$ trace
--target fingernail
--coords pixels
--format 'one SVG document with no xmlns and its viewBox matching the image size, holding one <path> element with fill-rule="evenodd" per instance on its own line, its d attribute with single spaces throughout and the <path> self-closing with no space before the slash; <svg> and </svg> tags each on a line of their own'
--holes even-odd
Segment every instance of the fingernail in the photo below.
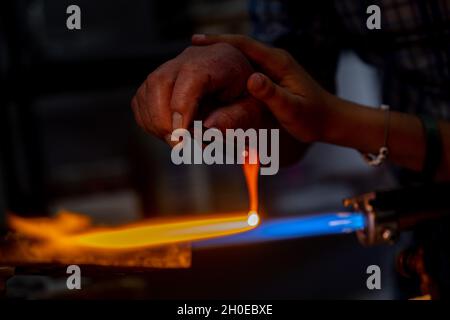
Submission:
<svg viewBox="0 0 450 320">
<path fill-rule="evenodd" d="M 259 91 L 263 87 L 265 79 L 263 75 L 259 73 L 256 73 L 251 76 L 250 87 L 249 89 L 252 91 Z"/>
<path fill-rule="evenodd" d="M 177 112 L 174 112 L 172 116 L 172 130 L 175 130 L 183 127 L 183 118 L 181 114 Z"/>
<path fill-rule="evenodd" d="M 194 34 L 192 37 L 192 41 L 202 41 L 206 39 L 206 35 L 204 34 Z"/>
</svg>

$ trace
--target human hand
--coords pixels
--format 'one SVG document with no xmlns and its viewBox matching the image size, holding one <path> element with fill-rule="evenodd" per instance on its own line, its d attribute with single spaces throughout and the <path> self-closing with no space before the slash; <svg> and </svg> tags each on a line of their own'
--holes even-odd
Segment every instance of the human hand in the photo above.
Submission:
<svg viewBox="0 0 450 320">
<path fill-rule="evenodd" d="M 283 50 L 269 47 L 248 37 L 240 35 L 194 35 L 192 41 L 194 45 L 208 45 L 220 43 L 227 43 L 240 50 L 262 73 L 256 72 L 251 75 L 246 83 L 248 91 L 252 96 L 266 105 L 284 129 L 299 141 L 308 143 L 320 140 L 334 111 L 332 107 L 334 96 L 319 86 L 296 61 L 289 53 Z"/>
<path fill-rule="evenodd" d="M 150 74 L 138 90 L 132 101 L 132 107 L 137 123 L 148 132 L 169 141 L 171 132 L 178 128 L 189 128 L 194 119 L 202 116 L 206 117 L 205 126 L 213 126 L 220 129 L 231 128 L 257 127 L 262 125 L 265 110 L 257 100 L 246 94 L 246 83 L 249 76 L 253 73 L 253 69 L 245 56 L 237 49 L 227 44 L 215 44 L 210 46 L 194 47 L 189 47 L 178 56 L 162 65 Z"/>
</svg>

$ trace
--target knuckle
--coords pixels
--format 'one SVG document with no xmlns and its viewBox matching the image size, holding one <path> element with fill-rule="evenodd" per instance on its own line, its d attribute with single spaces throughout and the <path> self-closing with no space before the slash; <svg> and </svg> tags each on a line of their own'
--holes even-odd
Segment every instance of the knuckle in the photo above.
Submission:
<svg viewBox="0 0 450 320">
<path fill-rule="evenodd" d="M 228 54 L 237 50 L 235 46 L 234 47 L 231 43 L 225 42 L 218 42 L 220 43 L 213 44 L 211 47 L 212 51 L 215 53 L 221 53 L 221 55 L 226 54 Z"/>
<path fill-rule="evenodd" d="M 210 88 L 213 87 L 212 81 L 212 77 L 211 73 L 214 72 L 214 67 L 206 68 L 199 66 L 186 64 L 181 67 L 178 77 L 180 77 L 177 81 L 175 85 L 176 91 L 175 89 L 173 94 L 179 95 L 181 94 L 182 98 L 186 98 L 192 100 L 195 98 L 200 99 L 200 94 L 204 88 L 212 89 Z M 183 81 L 178 80 L 180 79 Z"/>
<path fill-rule="evenodd" d="M 161 70 L 156 70 L 156 71 L 150 74 L 147 78 L 145 82 L 146 86 L 147 89 L 152 87 L 160 85 L 158 86 L 170 85 L 171 81 L 169 75 L 165 72 Z"/>
<path fill-rule="evenodd" d="M 191 63 L 185 63 L 180 66 L 179 74 L 183 74 L 181 73 L 185 74 L 190 75 L 197 77 L 202 77 L 203 73 L 204 75 L 204 70 L 202 67 L 195 63 L 189 62 Z"/>
</svg>

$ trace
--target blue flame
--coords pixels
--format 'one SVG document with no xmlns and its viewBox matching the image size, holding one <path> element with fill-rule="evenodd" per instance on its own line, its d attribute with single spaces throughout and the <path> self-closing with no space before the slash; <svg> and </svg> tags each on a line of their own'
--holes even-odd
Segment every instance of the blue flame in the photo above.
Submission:
<svg viewBox="0 0 450 320">
<path fill-rule="evenodd" d="M 350 233 L 365 228 L 365 219 L 363 214 L 358 212 L 344 212 L 342 213 L 332 213 L 307 216 L 291 217 L 268 220 L 262 220 L 261 225 L 250 231 L 235 235 L 219 238 L 202 241 L 193 244 L 196 247 L 204 247 L 236 244 L 251 243 L 314 236 Z"/>
</svg>

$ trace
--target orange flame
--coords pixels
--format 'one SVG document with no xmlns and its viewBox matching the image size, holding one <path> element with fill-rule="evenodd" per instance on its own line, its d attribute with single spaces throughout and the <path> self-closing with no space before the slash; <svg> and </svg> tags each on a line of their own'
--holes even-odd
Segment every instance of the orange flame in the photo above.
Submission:
<svg viewBox="0 0 450 320">
<path fill-rule="evenodd" d="M 251 164 L 246 160 L 243 167 L 249 194 L 249 213 L 223 214 L 204 217 L 188 217 L 168 219 L 156 219 L 152 221 L 144 221 L 134 224 L 117 227 L 103 228 L 92 228 L 88 217 L 71 213 L 60 213 L 54 218 L 38 218 L 28 219 L 10 215 L 9 224 L 11 228 L 28 237 L 47 241 L 59 248 L 63 247 L 101 249 L 132 249 L 193 241 L 229 235 L 244 232 L 254 228 L 259 224 L 258 207 L 258 190 L 257 186 L 259 163 Z"/>
<path fill-rule="evenodd" d="M 250 163 L 249 159 L 251 158 L 249 153 L 247 153 L 246 161 L 244 162 L 243 169 L 246 180 L 249 196 L 249 211 L 253 213 L 258 213 L 258 184 L 259 164 L 258 159 L 255 164 Z M 255 152 L 253 149 L 248 152 Z"/>
<path fill-rule="evenodd" d="M 208 217 L 178 218 L 165 221 L 141 223 L 134 226 L 125 226 L 103 230 L 96 230 L 67 238 L 66 240 L 79 245 L 89 247 L 115 249 L 127 249 L 139 247 L 145 247 L 180 242 L 194 241 L 222 236 L 231 235 L 253 229 L 254 226 L 250 225 L 248 220 L 248 216 L 244 214 L 230 214 L 226 215 L 217 215 Z"/>
<path fill-rule="evenodd" d="M 10 227 L 18 231 L 23 235 L 42 240 L 53 241 L 59 246 L 77 246 L 110 249 L 130 249 L 181 242 L 186 242 L 221 236 L 229 235 L 249 230 L 254 227 L 249 221 L 249 217 L 245 214 L 224 214 L 205 217 L 187 217 L 172 219 L 155 219 L 113 228 L 91 228 L 87 231 L 90 227 L 88 218 L 82 215 L 65 212 L 61 212 L 54 218 L 24 218 L 10 214 L 9 221 Z M 83 232 L 79 231 L 82 226 Z"/>
<path fill-rule="evenodd" d="M 123 268 L 130 267 L 153 268 L 188 268 L 191 264 L 191 251 L 188 243 L 177 243 L 149 248 L 140 248 L 125 250 L 107 250 L 100 248 L 93 248 L 81 246 L 74 241 L 75 236 L 86 233 L 88 229 L 93 231 L 90 220 L 87 216 L 69 212 L 62 211 L 52 218 L 27 218 L 11 215 L 8 218 L 10 229 L 17 231 L 8 235 L 6 241 L 0 242 L 0 264 L 16 266 L 25 265 L 37 265 L 50 263 L 105 266 Z"/>
<path fill-rule="evenodd" d="M 258 207 L 258 184 L 259 163 L 251 164 L 249 160 L 251 158 L 249 153 L 247 152 L 243 167 L 249 194 L 249 210 L 248 214 L 240 214 L 218 215 L 208 217 L 180 218 L 170 220 L 154 222 L 140 223 L 133 226 L 125 226 L 103 230 L 96 230 L 68 238 L 67 240 L 82 246 L 97 248 L 124 249 L 199 240 L 235 234 L 247 231 L 254 228 L 259 224 Z M 250 150 L 249 152 L 255 152 L 254 150 Z"/>
<path fill-rule="evenodd" d="M 259 165 L 258 161 L 254 164 L 250 164 L 249 159 L 248 152 L 243 167 L 249 194 L 249 212 L 246 214 L 239 214 L 217 215 L 207 217 L 181 218 L 152 222 L 140 223 L 133 226 L 124 226 L 117 228 L 113 228 L 102 230 L 96 230 L 71 237 L 67 240 L 82 246 L 97 248 L 124 249 L 198 240 L 230 235 L 247 231 L 253 229 L 259 224 L 258 207 L 258 181 Z"/>
</svg>

